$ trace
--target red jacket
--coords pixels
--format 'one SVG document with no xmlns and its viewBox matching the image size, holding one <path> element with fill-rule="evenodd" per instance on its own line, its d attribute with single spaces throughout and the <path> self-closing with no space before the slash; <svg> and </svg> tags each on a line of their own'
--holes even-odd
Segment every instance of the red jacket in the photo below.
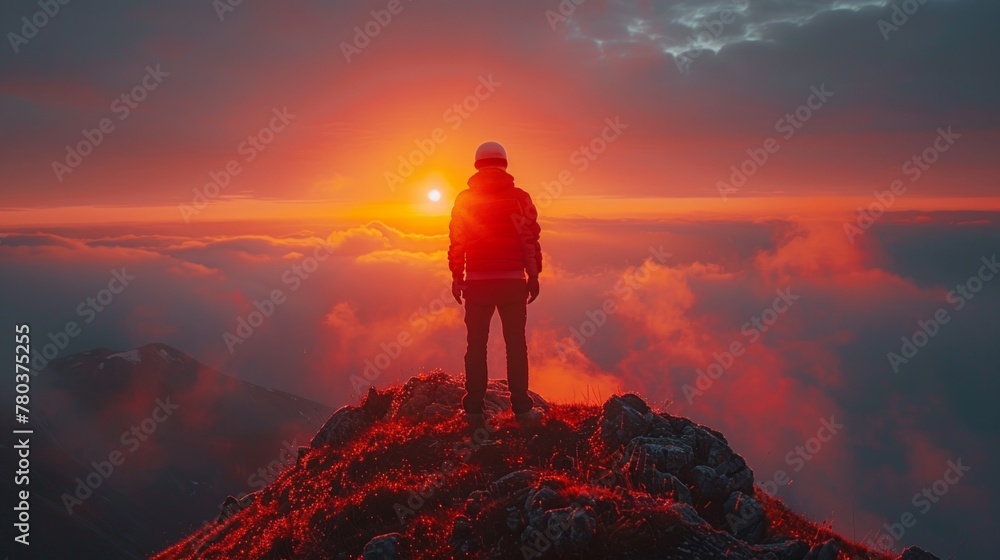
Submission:
<svg viewBox="0 0 1000 560">
<path fill-rule="evenodd" d="M 468 180 L 470 188 L 459 193 L 452 210 L 450 227 L 449 267 L 455 280 L 514 277 L 525 272 L 536 277 L 543 267 L 539 240 L 540 230 L 537 220 L 537 211 L 528 193 L 516 187 L 512 176 L 500 169 L 488 168 L 479 171 Z"/>
</svg>

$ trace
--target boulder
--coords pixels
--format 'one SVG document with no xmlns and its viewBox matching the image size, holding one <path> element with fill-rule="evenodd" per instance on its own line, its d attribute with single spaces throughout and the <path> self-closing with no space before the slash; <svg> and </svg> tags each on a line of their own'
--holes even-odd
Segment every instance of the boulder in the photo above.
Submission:
<svg viewBox="0 0 1000 560">
<path fill-rule="evenodd" d="M 403 536 L 398 533 L 391 533 L 375 537 L 366 544 L 363 550 L 363 560 L 404 560 L 405 557 L 402 550 L 402 546 Z"/>
<path fill-rule="evenodd" d="M 475 490 L 469 494 L 465 504 L 465 515 L 472 519 L 475 519 L 486 505 L 490 502 L 491 498 L 488 492 L 479 490 Z"/>
<path fill-rule="evenodd" d="M 450 541 L 451 548 L 453 556 L 464 557 L 478 551 L 479 547 L 472 521 L 467 517 L 463 515 L 459 515 L 454 519 Z"/>
<path fill-rule="evenodd" d="M 625 445 L 635 437 L 645 434 L 650 427 L 649 421 L 625 400 L 617 396 L 613 396 L 604 403 L 602 417 L 600 421 L 601 435 L 604 442 L 609 446 L 616 447 Z"/>
<path fill-rule="evenodd" d="M 691 447 L 677 439 L 665 437 L 656 438 L 639 436 L 632 439 L 626 448 L 626 455 L 630 462 L 638 460 L 650 463 L 659 470 L 673 474 L 678 474 L 688 466 L 693 466 L 694 453 Z"/>
<path fill-rule="evenodd" d="M 766 521 L 763 508 L 753 497 L 738 491 L 732 493 L 723 506 L 729 532 L 739 539 L 752 544 L 760 542 L 766 527 Z"/>
<path fill-rule="evenodd" d="M 780 560 L 802 560 L 809 553 L 810 549 L 809 544 L 803 541 L 795 539 L 786 539 L 778 542 L 759 545 L 759 548 L 766 552 L 770 552 Z"/>
<path fill-rule="evenodd" d="M 527 469 L 512 472 L 491 483 L 490 486 L 491 493 L 497 496 L 505 496 L 515 494 L 522 490 L 527 489 L 537 479 L 537 473 L 531 469 Z"/>
<path fill-rule="evenodd" d="M 707 521 L 704 520 L 699 514 L 695 508 L 690 505 L 678 502 L 672 502 L 667 507 L 678 515 L 683 522 L 693 527 L 710 527 Z"/>
<path fill-rule="evenodd" d="M 651 410 L 642 398 L 637 395 L 632 393 L 621 395 L 621 400 L 643 415 L 648 414 Z"/>
<path fill-rule="evenodd" d="M 429 420 L 440 417 L 450 417 L 462 410 L 462 400 L 465 394 L 464 380 L 439 371 L 435 371 L 413 377 L 404 384 L 399 392 L 395 417 L 419 420 Z M 489 381 L 484 403 L 484 410 L 489 416 L 510 410 L 509 392 L 506 381 L 494 379 Z M 547 410 L 550 406 L 542 397 L 533 392 L 529 391 L 536 407 Z"/>
<path fill-rule="evenodd" d="M 831 539 L 820 545 L 814 546 L 805 557 L 804 560 L 837 560 L 839 553 L 839 546 L 835 541 Z"/>
<path fill-rule="evenodd" d="M 938 557 L 916 546 L 910 546 L 903 550 L 898 560 L 940 560 Z"/>
<path fill-rule="evenodd" d="M 347 405 L 336 411 L 321 428 L 310 442 L 310 446 L 314 448 L 328 445 L 337 446 L 351 440 L 382 418 L 386 415 L 392 403 L 392 394 L 382 394 L 371 387 L 360 406 Z"/>
</svg>

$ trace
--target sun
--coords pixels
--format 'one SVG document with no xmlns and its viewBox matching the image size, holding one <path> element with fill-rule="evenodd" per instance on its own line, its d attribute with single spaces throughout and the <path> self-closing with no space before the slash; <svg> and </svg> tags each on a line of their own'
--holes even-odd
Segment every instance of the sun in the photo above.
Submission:
<svg viewBox="0 0 1000 560">
<path fill-rule="evenodd" d="M 429 191 L 427 196 L 429 200 L 433 202 L 437 202 L 441 200 L 442 196 L 440 190 L 436 189 L 432 189 L 434 190 Z"/>
</svg>

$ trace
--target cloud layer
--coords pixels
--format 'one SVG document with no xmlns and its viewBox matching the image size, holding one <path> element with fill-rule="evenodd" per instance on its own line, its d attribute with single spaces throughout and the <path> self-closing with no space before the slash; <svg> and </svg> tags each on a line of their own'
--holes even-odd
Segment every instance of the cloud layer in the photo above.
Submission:
<svg viewBox="0 0 1000 560">
<path fill-rule="evenodd" d="M 774 488 L 794 506 L 846 530 L 852 506 L 858 530 L 875 537 L 883 524 L 914 508 L 910 498 L 942 476 L 949 460 L 961 459 L 974 468 L 899 544 L 920 544 L 945 554 L 964 554 L 986 544 L 968 521 L 993 516 L 983 497 L 996 490 L 988 474 L 997 464 L 997 452 L 985 443 L 995 438 L 1000 421 L 984 397 L 1000 389 L 992 367 L 1000 357 L 990 338 L 997 328 L 997 286 L 988 280 L 960 309 L 947 293 L 979 273 L 1000 242 L 996 216 L 991 214 L 890 214 L 853 245 L 839 223 L 806 220 L 749 222 L 555 220 L 544 223 L 543 248 L 548 264 L 542 279 L 542 297 L 528 309 L 532 388 L 555 400 L 593 402 L 618 390 L 638 391 L 651 401 L 722 430 L 755 467 L 759 482 L 773 480 L 783 470 L 793 481 Z M 13 320 L 31 320 L 38 347 L 61 337 L 69 320 L 80 327 L 60 356 L 94 347 L 130 348 L 154 341 L 166 342 L 227 373 L 337 406 L 354 401 L 356 390 L 398 382 L 418 371 L 438 367 L 460 373 L 464 348 L 463 312 L 450 296 L 444 236 L 419 234 L 373 222 L 351 227 L 307 231 L 275 227 L 266 234 L 162 234 L 151 228 L 124 233 L 113 228 L 9 233 L 0 246 L 0 258 L 5 262 L 3 307 Z M 887 358 L 942 308 L 951 316 L 897 372 Z M 503 375 L 503 342 L 495 335 L 488 351 L 492 375 Z M 845 426 L 818 451 L 813 441 L 825 420 Z M 110 293 L 116 271 L 135 277 L 119 294 Z M 809 445 L 807 461 L 795 450 Z"/>
</svg>

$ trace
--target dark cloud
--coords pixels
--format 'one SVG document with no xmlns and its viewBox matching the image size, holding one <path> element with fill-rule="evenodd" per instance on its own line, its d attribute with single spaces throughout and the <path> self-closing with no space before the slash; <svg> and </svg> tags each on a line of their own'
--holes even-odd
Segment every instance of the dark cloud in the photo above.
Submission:
<svg viewBox="0 0 1000 560">
<path fill-rule="evenodd" d="M 487 135 L 511 137 L 535 160 L 522 177 L 534 185 L 559 172 L 571 152 L 598 132 L 604 118 L 617 115 L 631 125 L 618 150 L 610 150 L 574 194 L 606 194 L 611 184 L 622 196 L 705 195 L 750 148 L 774 133 L 774 122 L 806 101 L 811 86 L 824 84 L 836 94 L 758 178 L 760 191 L 865 193 L 891 179 L 884 173 L 927 145 L 937 127 L 950 125 L 965 135 L 962 144 L 924 185 L 925 192 L 939 195 L 984 194 L 997 175 L 989 163 L 998 145 L 996 100 L 1000 87 L 990 54 L 999 46 L 990 25 L 1000 14 L 994 3 L 958 0 L 926 3 L 885 41 L 877 23 L 892 17 L 892 6 L 874 2 L 750 2 L 742 10 L 739 3 L 720 0 L 709 3 L 586 2 L 553 30 L 544 13 L 559 3 L 507 2 L 501 10 L 477 4 L 404 3 L 405 9 L 352 64 L 345 61 L 339 47 L 370 19 L 367 6 L 297 2 L 279 8 L 242 4 L 221 23 L 209 4 L 180 2 L 169 7 L 115 3 L 82 7 L 69 5 L 18 53 L 0 52 L 0 119 L 8 133 L 2 142 L 9 182 L 0 196 L 7 206 L 47 206 L 67 204 L 181 204 L 235 153 L 238 142 L 264 125 L 273 107 L 288 106 L 298 119 L 225 194 L 275 199 L 316 197 L 315 187 L 335 175 L 361 191 L 336 190 L 337 200 L 392 199 L 391 192 L 371 190 L 384 182 L 382 172 L 420 135 L 442 124 L 441 112 L 473 90 L 477 76 L 493 74 L 504 86 L 449 142 L 431 165 L 450 167 L 469 158 L 464 147 Z M 139 82 L 147 65 L 161 64 L 171 75 L 72 175 L 69 184 L 57 183 L 49 165 L 88 128 L 109 115 L 110 102 Z M 689 44 L 691 37 L 733 5 L 735 17 L 709 45 Z M 0 29 L 17 29 L 20 15 L 33 13 L 37 4 L 24 0 L 4 13 Z M 704 46 L 682 74 L 674 60 L 688 46 Z M 671 182 L 635 180 L 658 175 L 670 171 Z"/>
</svg>

